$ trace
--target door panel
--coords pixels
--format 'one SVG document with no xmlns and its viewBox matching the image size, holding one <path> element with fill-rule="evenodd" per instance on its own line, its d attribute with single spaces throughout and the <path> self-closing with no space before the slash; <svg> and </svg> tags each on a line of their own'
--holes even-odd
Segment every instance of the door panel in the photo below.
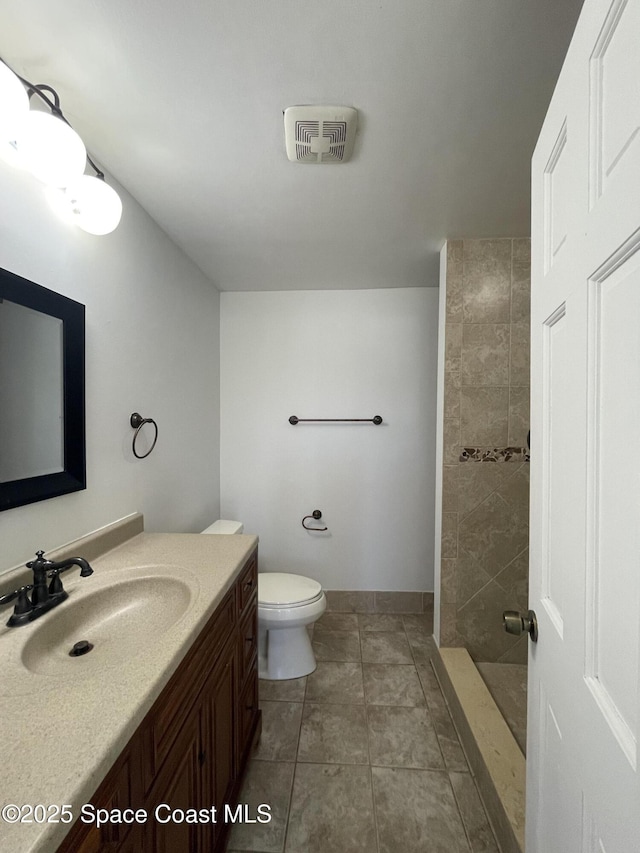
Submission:
<svg viewBox="0 0 640 853">
<path fill-rule="evenodd" d="M 640 845 L 640 792 L 637 739 L 640 722 L 640 453 L 640 269 L 640 51 L 637 46 L 640 23 L 640 0 L 586 0 L 532 161 L 532 406 L 530 606 L 538 613 L 539 641 L 530 651 L 527 787 L 527 853 L 629 853 Z"/>
</svg>

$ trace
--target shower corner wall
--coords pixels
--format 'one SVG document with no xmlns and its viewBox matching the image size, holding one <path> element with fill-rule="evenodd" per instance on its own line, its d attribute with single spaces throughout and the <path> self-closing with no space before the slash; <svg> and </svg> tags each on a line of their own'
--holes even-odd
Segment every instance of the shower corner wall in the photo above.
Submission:
<svg viewBox="0 0 640 853">
<path fill-rule="evenodd" d="M 465 646 L 474 661 L 527 663 L 527 635 L 517 638 L 503 632 L 502 612 L 507 609 L 528 610 L 528 531 L 529 469 L 526 437 L 529 425 L 530 239 L 454 239 L 446 245 L 446 299 L 441 302 L 444 351 L 439 378 L 443 388 L 442 419 L 442 462 L 440 567 L 439 646 Z"/>
</svg>

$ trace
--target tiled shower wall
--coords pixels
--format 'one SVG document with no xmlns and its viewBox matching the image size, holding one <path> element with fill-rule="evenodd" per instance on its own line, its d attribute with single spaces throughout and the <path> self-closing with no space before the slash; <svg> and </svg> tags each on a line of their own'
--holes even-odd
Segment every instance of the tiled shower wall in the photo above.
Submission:
<svg viewBox="0 0 640 853">
<path fill-rule="evenodd" d="M 529 473 L 527 441 L 529 421 L 530 243 L 528 239 L 449 240 L 447 247 L 442 523 L 440 640 L 441 646 L 465 646 L 476 661 L 527 662 L 527 634 L 519 638 L 504 633 L 501 613 L 506 609 L 527 610 Z"/>
</svg>

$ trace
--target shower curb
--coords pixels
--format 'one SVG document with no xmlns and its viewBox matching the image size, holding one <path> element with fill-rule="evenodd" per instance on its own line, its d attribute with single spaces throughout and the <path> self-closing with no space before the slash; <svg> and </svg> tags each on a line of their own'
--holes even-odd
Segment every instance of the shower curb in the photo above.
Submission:
<svg viewBox="0 0 640 853">
<path fill-rule="evenodd" d="M 468 652 L 465 648 L 441 648 L 432 658 L 432 664 L 451 713 L 486 811 L 502 853 L 525 853 L 525 793 L 526 761 L 519 747 Z"/>
</svg>

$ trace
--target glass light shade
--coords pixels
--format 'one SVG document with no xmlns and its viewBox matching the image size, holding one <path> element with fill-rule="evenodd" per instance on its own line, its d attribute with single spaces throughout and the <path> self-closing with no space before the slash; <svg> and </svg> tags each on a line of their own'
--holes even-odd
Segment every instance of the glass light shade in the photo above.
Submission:
<svg viewBox="0 0 640 853">
<path fill-rule="evenodd" d="M 120 221 L 122 212 L 122 203 L 119 196 L 115 190 L 101 179 L 87 175 L 83 175 L 63 190 L 61 202 L 67 218 L 71 219 L 77 226 L 89 233 L 100 236 L 110 233 L 117 227 Z"/>
<path fill-rule="evenodd" d="M 31 109 L 20 125 L 17 141 L 18 152 L 26 167 L 38 179 L 49 185 L 57 187 L 65 187 L 83 174 L 86 164 L 86 149 L 79 135 L 61 119 L 49 113 Z"/>
</svg>

